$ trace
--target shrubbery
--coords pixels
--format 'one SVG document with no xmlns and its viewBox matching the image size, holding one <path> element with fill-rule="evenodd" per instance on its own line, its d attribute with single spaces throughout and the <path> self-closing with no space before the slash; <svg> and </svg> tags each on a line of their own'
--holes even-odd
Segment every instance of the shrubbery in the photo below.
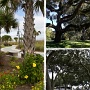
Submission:
<svg viewBox="0 0 90 90">
<path fill-rule="evenodd" d="M 40 55 L 28 55 L 28 53 L 25 57 L 23 64 L 20 65 L 19 75 L 20 75 L 21 80 L 24 80 L 26 82 L 24 83 L 29 83 L 33 84 L 38 82 L 42 80 L 43 78 L 43 60 L 44 60 L 42 56 Z"/>
<path fill-rule="evenodd" d="M 36 84 L 34 85 L 36 86 L 32 86 L 32 90 L 44 90 L 44 85 L 43 81 L 41 81 Z"/>
<path fill-rule="evenodd" d="M 19 85 L 20 81 L 18 77 L 19 76 L 16 76 L 12 74 L 10 74 L 3 72 L 1 76 L 0 77 L 0 90 L 14 90 L 14 89 L 17 85 L 18 83 Z"/>
<path fill-rule="evenodd" d="M 13 57 L 9 59 L 11 60 L 10 61 L 14 63 L 10 64 L 12 63 L 9 64 L 15 68 L 11 71 L 13 72 L 10 71 L 0 72 L 0 90 L 15 90 L 15 89 L 17 85 L 28 84 L 32 85 L 32 90 L 43 90 L 43 76 L 44 78 L 43 71 L 43 64 L 44 58 L 40 55 L 39 54 L 35 55 L 31 54 L 33 55 L 26 54 L 26 55 L 23 62 L 19 64 L 14 62 L 14 61 L 17 59 Z M 0 54 L 1 56 L 3 55 L 1 54 Z"/>
</svg>

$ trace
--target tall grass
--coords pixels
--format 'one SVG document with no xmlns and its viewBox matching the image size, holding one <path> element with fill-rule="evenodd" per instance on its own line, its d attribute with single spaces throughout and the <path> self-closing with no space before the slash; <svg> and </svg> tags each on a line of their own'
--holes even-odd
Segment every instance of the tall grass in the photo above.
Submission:
<svg viewBox="0 0 90 90">
<path fill-rule="evenodd" d="M 35 44 L 35 50 L 38 51 L 43 52 L 44 50 L 44 40 L 37 40 Z M 10 45 L 18 45 L 18 42 L 9 42 Z M 21 45 L 16 47 L 19 48 L 22 50 L 24 48 L 23 45 L 23 44 L 19 44 Z M 2 43 L 2 48 L 5 47 Z"/>
<path fill-rule="evenodd" d="M 35 51 L 39 51 L 43 52 L 44 50 L 44 40 L 40 40 L 36 41 L 35 47 Z"/>
<path fill-rule="evenodd" d="M 35 51 L 38 51 L 43 52 L 44 50 L 44 40 L 38 40 L 37 42 L 36 40 L 35 47 Z M 18 49 L 19 47 L 22 51 L 24 47 L 23 45 L 19 45 L 21 46 L 17 46 Z"/>
</svg>

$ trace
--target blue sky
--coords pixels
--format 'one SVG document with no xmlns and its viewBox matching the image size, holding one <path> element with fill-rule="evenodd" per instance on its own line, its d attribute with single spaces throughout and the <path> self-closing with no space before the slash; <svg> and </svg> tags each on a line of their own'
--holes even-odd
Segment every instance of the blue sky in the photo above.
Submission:
<svg viewBox="0 0 90 90">
<path fill-rule="evenodd" d="M 34 18 L 35 18 L 34 22 L 35 24 L 35 28 L 37 31 L 41 31 L 41 34 L 39 36 L 38 35 L 36 39 L 39 40 L 43 40 L 44 38 L 44 18 L 41 12 L 39 11 L 38 13 L 34 13 Z M 24 33 L 23 30 L 24 26 L 23 28 L 24 18 L 23 19 L 24 15 L 24 14 L 23 10 L 18 10 L 15 15 L 15 17 L 19 23 L 19 28 L 21 33 L 23 34 Z M 12 36 L 13 37 L 17 37 L 17 29 L 15 30 L 16 29 L 11 29 L 11 32 L 7 34 L 2 28 L 1 35 L 1 36 L 6 35 L 6 34 Z"/>
</svg>

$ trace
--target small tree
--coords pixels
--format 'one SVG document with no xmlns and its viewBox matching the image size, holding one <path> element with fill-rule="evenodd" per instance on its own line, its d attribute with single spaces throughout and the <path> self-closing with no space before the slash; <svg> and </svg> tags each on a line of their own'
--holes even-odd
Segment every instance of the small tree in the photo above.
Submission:
<svg viewBox="0 0 90 90">
<path fill-rule="evenodd" d="M 3 35 L 5 36 L 2 36 L 2 41 L 6 43 L 3 44 L 8 45 L 10 44 L 7 42 L 12 40 L 11 36 L 7 35 Z"/>
<path fill-rule="evenodd" d="M 16 42 L 17 43 L 18 38 L 16 37 L 14 37 L 14 39 Z"/>
</svg>

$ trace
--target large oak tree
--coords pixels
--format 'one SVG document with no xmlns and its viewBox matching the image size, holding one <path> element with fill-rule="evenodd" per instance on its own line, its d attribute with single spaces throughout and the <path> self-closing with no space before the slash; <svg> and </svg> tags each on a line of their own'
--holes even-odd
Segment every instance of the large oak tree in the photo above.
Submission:
<svg viewBox="0 0 90 90">
<path fill-rule="evenodd" d="M 57 86 L 61 87 L 62 85 L 65 89 L 66 90 L 66 88 L 68 85 L 72 86 L 76 86 L 80 85 L 85 86 L 85 85 L 89 84 L 90 87 L 90 50 L 85 49 L 83 50 L 70 50 L 66 49 L 68 50 L 48 50 L 46 56 L 46 67 L 47 65 L 46 70 L 46 84 L 47 90 L 54 90 L 54 88 L 56 85 L 58 81 L 60 83 Z M 50 78 L 50 76 L 51 74 L 52 75 L 51 77 L 53 78 Z M 82 87 L 84 88 L 86 87 Z"/>
<path fill-rule="evenodd" d="M 63 34 L 69 31 L 82 31 L 84 34 L 85 30 L 87 30 L 90 26 L 90 1 L 88 0 L 47 0 L 46 7 L 46 18 L 50 20 L 52 22 L 50 23 L 47 22 L 46 27 L 50 27 L 54 29 L 55 29 L 55 37 L 54 42 L 59 43 L 61 40 L 62 34 Z M 55 26 L 55 22 L 56 20 L 56 24 Z"/>
</svg>

